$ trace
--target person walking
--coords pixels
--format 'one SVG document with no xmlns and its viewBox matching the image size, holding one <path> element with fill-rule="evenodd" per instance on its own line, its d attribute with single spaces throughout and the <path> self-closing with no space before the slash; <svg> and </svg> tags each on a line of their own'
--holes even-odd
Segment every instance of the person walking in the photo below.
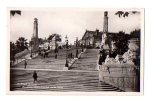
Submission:
<svg viewBox="0 0 152 100">
<path fill-rule="evenodd" d="M 24 65 L 24 69 L 26 69 L 27 63 L 26 59 L 25 61 Z"/>
<path fill-rule="evenodd" d="M 33 74 L 34 83 L 38 82 L 37 81 L 37 76 L 38 78 L 36 71 L 34 71 Z"/>
<path fill-rule="evenodd" d="M 98 64 L 98 66 L 97 70 L 101 69 L 100 68 L 101 66 L 102 68 L 102 66 L 105 61 L 106 57 L 105 50 L 103 49 L 101 49 L 99 53 Z"/>
</svg>

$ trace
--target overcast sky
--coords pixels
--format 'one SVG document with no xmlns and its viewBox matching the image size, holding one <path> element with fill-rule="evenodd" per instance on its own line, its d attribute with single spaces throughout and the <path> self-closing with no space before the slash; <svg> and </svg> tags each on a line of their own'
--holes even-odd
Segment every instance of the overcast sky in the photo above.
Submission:
<svg viewBox="0 0 152 100">
<path fill-rule="evenodd" d="M 73 43 L 77 36 L 80 40 L 81 39 L 86 30 L 92 30 L 92 31 L 96 30 L 96 28 L 100 30 L 101 32 L 103 29 L 103 16 L 104 12 L 101 8 L 101 10 L 94 10 L 68 9 L 57 9 L 37 10 L 33 10 L 27 9 L 29 10 L 21 10 L 21 15 L 15 14 L 16 15 L 10 17 L 10 37 L 11 41 L 15 42 L 18 38 L 19 37 L 24 37 L 29 40 L 31 39 L 33 32 L 33 26 L 34 18 L 38 18 L 38 31 L 39 37 L 44 38 L 49 36 L 50 34 L 55 33 L 62 35 L 62 39 L 63 41 L 65 40 L 65 36 L 67 35 L 70 43 Z M 141 28 L 140 27 L 140 13 L 134 14 L 129 14 L 129 16 L 124 18 L 124 17 L 119 18 L 116 14 L 115 16 L 116 11 L 108 11 L 108 15 L 109 19 L 108 21 L 109 25 L 108 27 L 109 32 L 114 32 L 125 31 L 126 33 L 130 33 L 130 31 Z"/>
</svg>

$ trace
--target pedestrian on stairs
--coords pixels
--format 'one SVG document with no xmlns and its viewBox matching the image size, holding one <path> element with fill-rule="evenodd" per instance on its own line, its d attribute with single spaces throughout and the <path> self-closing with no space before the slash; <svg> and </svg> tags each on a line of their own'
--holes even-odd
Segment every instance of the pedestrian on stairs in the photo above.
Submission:
<svg viewBox="0 0 152 100">
<path fill-rule="evenodd" d="M 25 59 L 24 66 L 25 66 L 24 69 L 26 69 L 27 63 L 27 61 Z"/>
<path fill-rule="evenodd" d="M 34 71 L 33 74 L 34 83 L 38 82 L 37 81 L 37 76 L 38 78 L 36 71 Z"/>
<path fill-rule="evenodd" d="M 98 64 L 98 71 L 102 65 L 105 61 L 106 57 L 105 50 L 103 49 L 101 49 L 99 53 Z"/>
</svg>

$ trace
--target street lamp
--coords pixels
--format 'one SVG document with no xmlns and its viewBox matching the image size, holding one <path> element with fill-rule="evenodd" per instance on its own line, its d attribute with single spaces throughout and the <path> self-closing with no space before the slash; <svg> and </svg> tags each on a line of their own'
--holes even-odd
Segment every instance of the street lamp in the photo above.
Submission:
<svg viewBox="0 0 152 100">
<path fill-rule="evenodd" d="M 67 34 L 65 38 L 66 44 L 66 60 L 65 67 L 69 67 L 68 62 L 67 56 L 68 50 L 68 39 Z"/>
<path fill-rule="evenodd" d="M 57 59 L 57 52 L 58 54 L 57 44 L 56 37 L 55 40 L 55 59 Z"/>
<path fill-rule="evenodd" d="M 77 49 L 78 45 L 78 37 L 76 37 L 76 58 L 78 58 L 78 47 Z"/>
<path fill-rule="evenodd" d="M 82 49 L 82 52 L 84 52 L 83 42 L 81 45 Z"/>
<path fill-rule="evenodd" d="M 32 38 L 30 43 L 31 47 L 31 52 L 30 57 L 32 58 L 33 57 L 32 54 L 32 47 L 33 43 Z"/>
</svg>

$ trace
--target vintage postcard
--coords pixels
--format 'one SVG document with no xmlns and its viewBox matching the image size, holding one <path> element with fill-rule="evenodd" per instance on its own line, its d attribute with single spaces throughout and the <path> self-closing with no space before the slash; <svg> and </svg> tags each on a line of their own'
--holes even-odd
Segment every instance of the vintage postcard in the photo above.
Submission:
<svg viewBox="0 0 152 100">
<path fill-rule="evenodd" d="M 58 94 L 58 92 L 65 94 L 95 94 L 97 95 L 113 93 L 120 94 L 143 94 L 143 84 L 144 80 L 143 75 L 144 43 L 144 9 L 138 8 L 112 8 L 44 8 L 8 8 L 8 37 L 11 37 L 8 41 L 10 46 L 10 51 L 7 52 L 10 53 L 10 57 L 8 58 L 7 75 L 8 75 L 7 80 L 7 94 Z"/>
</svg>

